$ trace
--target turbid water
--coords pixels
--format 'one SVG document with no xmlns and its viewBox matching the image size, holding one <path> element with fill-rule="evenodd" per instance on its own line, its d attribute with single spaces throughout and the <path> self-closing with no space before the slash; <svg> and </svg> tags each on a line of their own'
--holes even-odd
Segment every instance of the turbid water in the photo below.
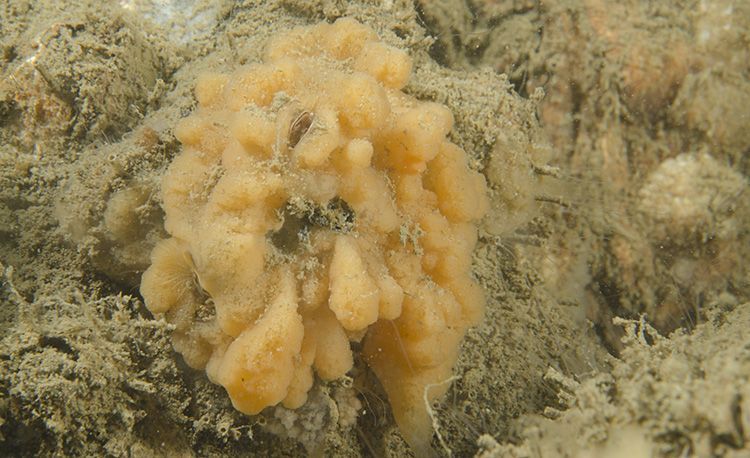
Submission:
<svg viewBox="0 0 750 458">
<path fill-rule="evenodd" d="M 748 179 L 750 164 L 750 4 L 741 0 L 681 1 L 656 5 L 645 1 L 563 0 L 550 2 L 470 0 L 413 1 L 169 1 L 72 2 L 8 0 L 0 10 L 0 456 L 407 456 L 411 452 L 395 424 L 386 394 L 354 345 L 354 366 L 347 376 L 331 382 L 316 381 L 303 408 L 272 407 L 253 417 L 236 412 L 223 388 L 210 382 L 203 371 L 190 370 L 172 346 L 170 325 L 146 309 L 138 287 L 154 244 L 165 237 L 160 178 L 181 149 L 172 128 L 195 109 L 195 79 L 208 72 L 228 73 L 261 59 L 268 37 L 298 27 L 350 16 L 371 27 L 385 44 L 406 50 L 415 63 L 404 93 L 448 106 L 455 120 L 450 139 L 466 151 L 471 168 L 484 174 L 492 203 L 480 227 L 471 271 L 486 295 L 485 319 L 466 333 L 448 393 L 429 406 L 433 427 L 432 447 L 436 456 L 747 456 L 750 452 L 750 295 Z M 420 244 L 418 229 L 404 231 L 404 243 Z"/>
</svg>

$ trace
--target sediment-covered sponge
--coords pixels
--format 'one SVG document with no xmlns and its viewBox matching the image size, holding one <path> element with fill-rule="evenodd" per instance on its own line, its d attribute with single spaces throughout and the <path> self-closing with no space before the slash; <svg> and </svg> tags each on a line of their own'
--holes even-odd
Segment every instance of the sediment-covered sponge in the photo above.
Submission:
<svg viewBox="0 0 750 458">
<path fill-rule="evenodd" d="M 426 403 L 444 393 L 465 330 L 482 316 L 483 293 L 470 276 L 471 254 L 476 241 L 475 223 L 487 209 L 484 177 L 468 168 L 465 152 L 446 138 L 454 123 L 450 111 L 440 104 L 419 101 L 401 92 L 411 72 L 411 60 L 404 51 L 382 44 L 371 29 L 349 18 L 334 23 L 298 28 L 274 38 L 267 47 L 264 62 L 243 67 L 231 74 L 204 74 L 196 84 L 197 110 L 174 129 L 183 149 L 163 177 L 162 194 L 169 238 L 154 248 L 151 266 L 142 277 L 141 291 L 151 312 L 162 314 L 174 325 L 174 347 L 193 368 L 205 368 L 211 380 L 225 387 L 237 409 L 252 415 L 278 403 L 292 409 L 304 404 L 315 374 L 325 381 L 340 378 L 352 368 L 354 356 L 349 342 L 362 342 L 362 357 L 377 375 L 389 397 L 397 421 L 408 441 L 419 450 L 429 448 L 430 424 Z"/>
<path fill-rule="evenodd" d="M 666 159 L 650 174 L 639 192 L 639 209 L 646 218 L 651 235 L 656 241 L 663 242 L 668 241 L 675 246 L 691 246 L 697 241 L 704 243 L 709 240 L 727 241 L 736 239 L 742 225 L 741 221 L 746 211 L 744 192 L 747 188 L 747 180 L 739 173 L 707 153 L 694 154 L 684 153 L 672 158 Z"/>
</svg>

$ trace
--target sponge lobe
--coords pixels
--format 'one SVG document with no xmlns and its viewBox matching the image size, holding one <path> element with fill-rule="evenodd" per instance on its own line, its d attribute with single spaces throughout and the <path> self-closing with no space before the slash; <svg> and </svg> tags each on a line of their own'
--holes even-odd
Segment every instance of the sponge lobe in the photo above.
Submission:
<svg viewBox="0 0 750 458">
<path fill-rule="evenodd" d="M 444 393 L 448 384 L 432 387 L 450 377 L 464 332 L 481 317 L 484 301 L 481 291 L 470 276 L 471 254 L 476 242 L 475 224 L 487 209 L 484 177 L 468 168 L 465 152 L 446 138 L 454 123 L 450 110 L 438 104 L 419 101 L 401 92 L 411 70 L 411 59 L 404 51 L 382 44 L 371 29 L 346 17 L 330 24 L 298 28 L 274 38 L 267 48 L 265 62 L 252 64 L 229 75 L 214 73 L 202 76 L 196 85 L 197 110 L 174 129 L 184 148 L 163 177 L 162 190 L 166 229 L 172 238 L 160 243 L 152 253 L 152 264 L 142 278 L 141 291 L 151 312 L 161 313 L 175 326 L 174 345 L 192 367 L 205 368 L 211 380 L 225 387 L 236 408 L 251 415 L 280 403 L 289 408 L 302 407 L 316 376 L 329 381 L 345 376 L 356 359 L 349 342 L 363 340 L 361 357 L 377 375 L 389 397 L 397 423 L 416 451 L 424 454 L 429 448 L 430 422 L 425 403 Z"/>
</svg>

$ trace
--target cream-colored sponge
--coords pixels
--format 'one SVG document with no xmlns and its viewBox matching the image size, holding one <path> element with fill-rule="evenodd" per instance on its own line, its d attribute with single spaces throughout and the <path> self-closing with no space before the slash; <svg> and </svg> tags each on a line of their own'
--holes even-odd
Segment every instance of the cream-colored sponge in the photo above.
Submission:
<svg viewBox="0 0 750 458">
<path fill-rule="evenodd" d="M 244 413 L 256 414 L 269 405 L 274 405 L 284 400 L 290 393 L 290 388 L 295 378 L 295 363 L 301 352 L 304 333 L 302 318 L 297 311 L 298 305 L 296 294 L 296 287 L 289 272 L 281 280 L 276 296 L 269 305 L 261 320 L 256 324 L 246 328 L 233 340 L 220 358 L 214 358 L 206 369 L 211 379 L 225 387 L 235 407 Z"/>
<path fill-rule="evenodd" d="M 142 278 L 141 291 L 149 309 L 175 325 L 174 346 L 192 367 L 205 368 L 211 380 L 225 387 L 236 408 L 251 415 L 280 403 L 289 409 L 303 405 L 316 375 L 325 381 L 340 378 L 352 368 L 354 359 L 349 342 L 364 340 L 362 356 L 382 382 L 404 436 L 420 453 L 429 450 L 430 424 L 426 403 L 443 393 L 448 385 L 430 388 L 450 377 L 464 331 L 482 316 L 483 294 L 470 275 L 471 254 L 476 242 L 475 224 L 487 209 L 484 177 L 468 168 L 466 153 L 447 139 L 454 120 L 449 110 L 438 104 L 419 101 L 401 92 L 411 72 L 411 58 L 403 51 L 381 43 L 370 28 L 347 18 L 328 24 L 297 28 L 270 40 L 263 63 L 252 64 L 227 75 L 214 73 L 202 76 L 196 84 L 197 110 L 173 130 L 184 147 L 162 178 L 162 194 L 166 228 L 172 238 L 160 243 L 152 252 L 152 264 Z"/>
</svg>

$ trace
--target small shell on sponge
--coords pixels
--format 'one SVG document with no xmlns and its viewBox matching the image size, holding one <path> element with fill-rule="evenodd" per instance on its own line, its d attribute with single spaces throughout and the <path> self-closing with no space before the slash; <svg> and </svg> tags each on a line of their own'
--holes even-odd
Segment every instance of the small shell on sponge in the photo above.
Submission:
<svg viewBox="0 0 750 458">
<path fill-rule="evenodd" d="M 477 239 L 475 225 L 487 209 L 485 178 L 468 167 L 465 152 L 446 138 L 454 123 L 449 109 L 434 102 L 421 102 L 401 92 L 411 72 L 411 60 L 405 52 L 382 43 L 370 28 L 346 17 L 333 23 L 294 29 L 271 40 L 263 62 L 246 66 L 231 74 L 211 73 L 200 78 L 195 89 L 199 108 L 174 129 L 184 148 L 163 177 L 162 190 L 167 230 L 172 237 L 156 246 L 140 287 L 148 308 L 175 324 L 174 345 L 192 367 L 205 368 L 211 380 L 225 387 L 236 408 L 251 415 L 281 403 L 289 409 L 302 406 L 315 379 L 336 380 L 352 369 L 356 356 L 368 363 L 386 390 L 398 424 L 410 444 L 422 455 L 428 451 L 431 425 L 424 401 L 440 396 L 448 387 L 428 388 L 449 378 L 465 330 L 480 319 L 485 299 L 470 275 L 471 254 Z M 350 342 L 363 340 L 361 355 L 353 355 Z"/>
</svg>

